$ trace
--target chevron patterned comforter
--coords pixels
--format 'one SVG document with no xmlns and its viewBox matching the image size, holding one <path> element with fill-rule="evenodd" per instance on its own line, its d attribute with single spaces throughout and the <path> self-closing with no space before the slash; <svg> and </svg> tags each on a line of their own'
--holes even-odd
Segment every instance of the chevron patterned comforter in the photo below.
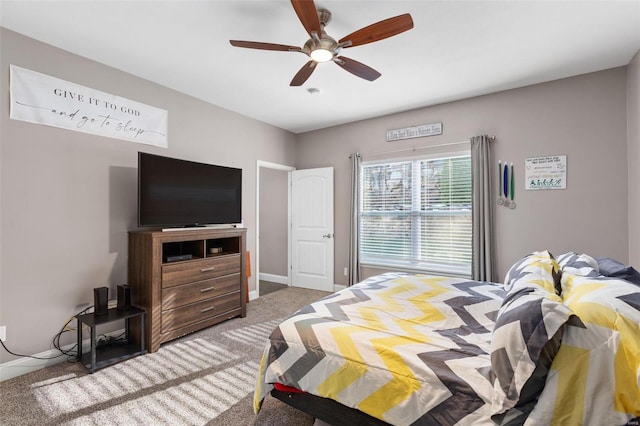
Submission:
<svg viewBox="0 0 640 426">
<path fill-rule="evenodd" d="M 282 323 L 273 333 L 264 353 L 255 395 L 255 409 L 259 410 L 261 402 L 276 382 L 291 386 L 318 396 L 332 399 L 392 424 L 453 424 L 463 419 L 469 424 L 489 421 L 493 389 L 489 351 L 495 317 L 504 297 L 503 285 L 452 278 L 388 273 L 364 281 L 307 306 Z"/>
<path fill-rule="evenodd" d="M 303 308 L 287 319 L 275 329 L 266 345 L 256 383 L 254 408 L 257 413 L 265 396 L 277 383 L 332 400 L 394 425 L 617 425 L 640 426 L 640 273 L 631 267 L 570 252 L 556 257 L 545 251 L 531 253 L 513 265 L 501 284 L 445 277 L 391 273 L 373 277 Z"/>
</svg>

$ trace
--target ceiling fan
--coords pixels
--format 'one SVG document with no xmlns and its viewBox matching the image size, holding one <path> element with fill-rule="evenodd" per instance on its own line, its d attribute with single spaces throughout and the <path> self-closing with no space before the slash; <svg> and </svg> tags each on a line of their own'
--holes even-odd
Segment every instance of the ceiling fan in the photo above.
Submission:
<svg viewBox="0 0 640 426">
<path fill-rule="evenodd" d="M 410 14 L 405 14 L 383 20 L 360 29 L 344 37 L 337 41 L 326 33 L 324 29 L 331 19 L 331 13 L 325 9 L 316 9 L 313 0 L 290 0 L 299 19 L 311 38 L 306 42 L 302 48 L 295 46 L 250 41 L 230 40 L 231 45 L 238 47 L 267 50 L 295 52 L 303 53 L 311 58 L 298 72 L 291 81 L 290 86 L 301 86 L 311 75 L 319 63 L 332 61 L 347 71 L 371 82 L 381 76 L 379 72 L 368 66 L 340 54 L 342 49 L 370 43 L 394 36 L 413 28 L 413 21 Z"/>
</svg>

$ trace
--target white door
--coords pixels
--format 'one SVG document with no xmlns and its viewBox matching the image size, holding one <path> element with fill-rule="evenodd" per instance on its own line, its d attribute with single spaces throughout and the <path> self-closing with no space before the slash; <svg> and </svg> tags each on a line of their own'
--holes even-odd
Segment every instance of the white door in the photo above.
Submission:
<svg viewBox="0 0 640 426">
<path fill-rule="evenodd" d="M 291 251 L 292 261 L 292 286 L 334 292 L 334 250 L 333 183 L 333 167 L 291 171 L 292 187 L 292 247 Z"/>
</svg>

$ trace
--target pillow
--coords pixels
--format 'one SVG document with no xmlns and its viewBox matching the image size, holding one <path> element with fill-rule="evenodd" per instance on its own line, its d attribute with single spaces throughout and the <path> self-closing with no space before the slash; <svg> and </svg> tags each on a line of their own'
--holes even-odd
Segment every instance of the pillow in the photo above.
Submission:
<svg viewBox="0 0 640 426">
<path fill-rule="evenodd" d="M 639 272 L 631 266 L 628 266 L 612 258 L 598 258 L 596 260 L 601 274 L 607 277 L 612 277 L 619 278 L 637 285 L 640 285 L 640 272 Z"/>
<path fill-rule="evenodd" d="M 559 266 L 549 252 L 538 252 L 530 255 L 515 264 L 507 275 L 507 293 L 502 305 L 498 312 L 491 342 L 491 363 L 494 380 L 494 389 L 491 412 L 493 421 L 503 422 L 508 415 L 510 422 L 514 414 L 526 417 L 533 408 L 538 396 L 544 387 L 549 368 L 559 348 L 564 328 L 572 316 L 571 310 L 563 304 L 561 298 L 556 294 Z"/>
<path fill-rule="evenodd" d="M 596 425 L 621 424 L 640 416 L 640 287 L 626 281 L 607 277 L 585 277 L 563 272 L 562 281 L 566 290 L 563 294 L 563 301 L 582 322 L 582 327 L 566 327 L 561 347 L 552 367 L 558 380 L 549 380 L 540 399 L 541 406 L 549 402 L 564 401 L 554 407 L 553 420 L 545 421 L 540 415 L 534 420 L 546 424 L 562 419 L 562 424 L 579 424 L 588 419 L 588 423 Z"/>
<path fill-rule="evenodd" d="M 508 292 L 521 281 L 525 283 L 537 280 L 537 284 L 545 287 L 549 291 L 560 295 L 560 266 L 549 251 L 541 251 L 539 252 L 534 252 L 526 256 L 512 266 L 507 273 L 505 279 L 505 290 Z"/>
<path fill-rule="evenodd" d="M 600 276 L 599 265 L 597 261 L 587 254 L 578 254 L 574 252 L 568 252 L 557 257 L 562 273 L 569 273 L 575 275 L 589 277 L 595 277 Z"/>
</svg>

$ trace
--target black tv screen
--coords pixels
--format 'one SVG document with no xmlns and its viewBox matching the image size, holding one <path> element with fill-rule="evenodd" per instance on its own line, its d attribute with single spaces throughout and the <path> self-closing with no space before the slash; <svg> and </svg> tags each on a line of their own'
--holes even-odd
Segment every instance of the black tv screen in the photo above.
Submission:
<svg viewBox="0 0 640 426">
<path fill-rule="evenodd" d="M 138 159 L 138 226 L 151 226 L 181 227 L 214 224 L 237 224 L 242 222 L 241 210 L 242 180 L 242 169 L 194 162 L 139 152 Z"/>
</svg>

